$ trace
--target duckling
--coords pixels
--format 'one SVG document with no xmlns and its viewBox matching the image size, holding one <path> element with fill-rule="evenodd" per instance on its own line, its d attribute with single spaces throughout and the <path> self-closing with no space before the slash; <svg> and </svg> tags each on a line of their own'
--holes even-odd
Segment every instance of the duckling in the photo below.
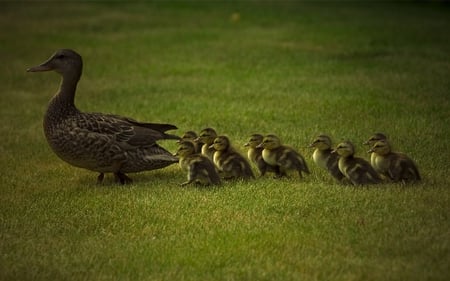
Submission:
<svg viewBox="0 0 450 281">
<path fill-rule="evenodd" d="M 181 137 L 181 139 L 177 142 L 179 143 L 183 140 L 187 140 L 192 141 L 195 147 L 195 153 L 201 153 L 201 150 L 203 143 L 195 140 L 198 138 L 196 132 L 192 131 L 186 131 Z"/>
<path fill-rule="evenodd" d="M 332 146 L 331 138 L 326 135 L 318 135 L 314 140 L 309 147 L 311 148 L 315 148 L 313 155 L 313 159 L 316 164 L 320 167 L 327 170 L 336 180 L 341 181 L 345 176 L 341 172 L 338 167 L 339 155 L 333 151 Z"/>
<path fill-rule="evenodd" d="M 379 175 L 366 160 L 354 156 L 354 147 L 352 143 L 348 141 L 339 144 L 334 151 L 338 153 L 340 157 L 338 163 L 339 169 L 344 176 L 350 180 L 353 185 L 357 185 L 376 184 L 381 182 L 381 179 Z"/>
<path fill-rule="evenodd" d="M 214 157 L 214 162 L 220 173 L 222 173 L 225 179 L 231 179 L 240 178 L 247 179 L 254 178 L 254 175 L 251 169 L 250 165 L 243 156 L 239 153 L 231 146 L 229 138 L 225 136 L 219 136 L 213 141 L 215 142 L 211 145 L 215 150 Z"/>
<path fill-rule="evenodd" d="M 267 171 L 273 172 L 277 175 L 279 176 L 280 172 L 279 170 L 279 166 L 274 166 L 267 164 L 264 160 L 262 156 L 262 152 L 264 148 L 260 147 L 256 147 L 263 142 L 263 135 L 259 134 L 254 134 L 250 136 L 250 140 L 243 146 L 248 147 L 248 153 L 247 151 L 248 158 L 251 162 L 255 163 L 259 171 L 261 176 L 264 176 Z"/>
<path fill-rule="evenodd" d="M 383 140 L 387 140 L 387 138 L 385 134 L 381 133 L 376 133 L 370 137 L 367 141 L 362 144 L 367 145 L 370 147 L 368 148 L 372 148 L 377 141 Z M 372 153 L 370 155 L 370 162 L 372 166 L 373 167 L 375 168 L 377 160 L 376 161 L 377 155 L 378 154 Z"/>
<path fill-rule="evenodd" d="M 381 140 L 376 142 L 373 146 L 368 152 L 376 155 L 375 160 L 375 164 L 374 169 L 381 174 L 394 182 L 413 182 L 420 181 L 421 177 L 417 167 L 413 160 L 406 155 L 402 153 L 397 152 L 393 152 L 389 143 L 387 140 Z"/>
<path fill-rule="evenodd" d="M 182 169 L 188 172 L 187 176 L 188 180 L 180 185 L 183 186 L 194 183 L 204 185 L 216 185 L 220 184 L 220 178 L 213 164 L 210 159 L 203 155 L 199 154 L 195 152 L 195 145 L 192 141 L 186 140 L 182 140 L 179 142 L 179 146 L 175 156 L 179 157 L 179 164 Z"/>
<path fill-rule="evenodd" d="M 212 128 L 206 128 L 202 130 L 201 131 L 199 135 L 199 136 L 195 141 L 203 143 L 201 150 L 201 153 L 206 156 L 213 162 L 213 158 L 215 150 L 212 145 L 217 135 L 216 131 Z"/>
<path fill-rule="evenodd" d="M 101 183 L 104 177 L 104 173 L 113 173 L 118 181 L 122 184 L 133 182 L 125 173 L 131 173 L 162 168 L 178 162 L 178 159 L 165 149 L 157 144 L 157 140 L 170 139 L 179 139 L 178 136 L 166 134 L 166 131 L 176 129 L 176 126 L 169 124 L 143 123 L 130 118 L 111 114 L 93 113 L 88 113 L 78 110 L 74 103 L 77 85 L 81 77 L 83 64 L 81 56 L 73 50 L 67 49 L 61 49 L 40 65 L 29 68 L 27 72 L 55 71 L 63 77 L 57 93 L 50 101 L 44 119 L 44 131 L 46 139 L 54 153 L 60 158 L 71 165 L 100 173 L 96 182 Z"/>
<path fill-rule="evenodd" d="M 310 172 L 304 159 L 305 158 L 292 148 L 288 146 L 282 145 L 280 140 L 277 136 L 273 135 L 266 135 L 261 144 L 258 145 L 257 148 L 264 148 L 262 152 L 262 156 L 265 162 L 273 166 L 278 166 L 280 170 L 280 174 L 276 176 L 278 177 L 285 176 L 288 170 L 297 170 L 300 178 L 303 178 L 302 172 L 309 174 Z"/>
</svg>

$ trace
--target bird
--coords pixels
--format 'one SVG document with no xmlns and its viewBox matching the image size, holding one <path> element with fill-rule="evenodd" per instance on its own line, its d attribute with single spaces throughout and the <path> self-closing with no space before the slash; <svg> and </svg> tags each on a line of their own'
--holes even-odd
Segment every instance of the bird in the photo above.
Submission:
<svg viewBox="0 0 450 281">
<path fill-rule="evenodd" d="M 387 140 L 387 138 L 385 134 L 383 133 L 375 133 L 375 134 L 371 136 L 368 140 L 363 143 L 365 145 L 369 146 L 369 149 L 373 147 L 376 142 L 382 140 Z M 370 156 L 370 162 L 373 168 L 374 167 L 376 166 L 376 162 L 377 154 L 373 153 L 371 153 Z"/>
<path fill-rule="evenodd" d="M 305 159 L 297 151 L 290 147 L 285 145 L 282 145 L 280 139 L 276 135 L 271 134 L 264 136 L 262 143 L 257 146 L 257 148 L 263 148 L 262 155 L 264 161 L 270 165 L 279 167 L 280 171 L 279 175 L 275 175 L 278 177 L 286 176 L 286 172 L 290 170 L 296 170 L 300 178 L 303 178 L 302 172 L 309 174 L 310 172 L 306 163 Z"/>
<path fill-rule="evenodd" d="M 368 152 L 376 155 L 375 162 L 373 168 L 379 173 L 394 182 L 416 182 L 421 180 L 421 177 L 417 167 L 413 160 L 403 153 L 397 152 L 393 152 L 389 143 L 387 140 L 381 140 L 376 142 L 373 146 Z"/>
<path fill-rule="evenodd" d="M 201 153 L 201 150 L 203 143 L 200 142 L 195 140 L 199 137 L 195 131 L 186 131 L 181 137 L 181 139 L 176 142 L 180 143 L 183 140 L 189 140 L 193 142 L 195 147 L 195 153 Z"/>
<path fill-rule="evenodd" d="M 215 151 L 212 145 L 217 135 L 216 131 L 212 128 L 208 127 L 209 128 L 202 129 L 199 134 L 199 136 L 195 141 L 203 143 L 201 150 L 201 153 L 209 158 L 213 161 L 213 156 Z"/>
<path fill-rule="evenodd" d="M 315 148 L 314 152 L 312 157 L 314 162 L 320 167 L 327 170 L 335 179 L 341 182 L 345 176 L 341 172 L 338 167 L 339 155 L 335 152 L 333 152 L 332 146 L 332 142 L 330 137 L 326 135 L 318 135 L 309 146 L 311 148 Z"/>
<path fill-rule="evenodd" d="M 202 185 L 206 186 L 211 185 L 219 185 L 221 181 L 219 176 L 212 161 L 207 157 L 196 152 L 195 149 L 195 145 L 192 141 L 186 140 L 181 140 L 177 151 L 175 155 L 179 158 L 179 165 L 181 169 L 187 171 L 187 181 L 182 183 L 181 186 L 185 186 L 193 183 Z"/>
<path fill-rule="evenodd" d="M 337 145 L 334 151 L 338 153 L 340 157 L 338 163 L 338 167 L 341 172 L 353 185 L 357 186 L 371 184 L 377 184 L 381 182 L 381 179 L 379 175 L 366 160 L 354 156 L 355 152 L 354 145 L 349 141 L 345 141 Z"/>
<path fill-rule="evenodd" d="M 280 175 L 279 166 L 274 166 L 267 164 L 264 160 L 262 156 L 262 152 L 264 148 L 260 147 L 256 147 L 262 143 L 264 137 L 260 134 L 251 134 L 249 141 L 243 146 L 248 147 L 248 151 L 247 153 L 248 159 L 256 165 L 259 171 L 261 176 L 264 176 L 266 172 L 273 172 L 277 175 Z"/>
<path fill-rule="evenodd" d="M 211 147 L 215 149 L 213 160 L 219 172 L 223 175 L 224 179 L 238 179 L 236 178 L 247 179 L 254 178 L 254 175 L 249 163 L 243 156 L 232 147 L 229 138 L 223 135 L 216 137 Z"/>
<path fill-rule="evenodd" d="M 44 117 L 43 125 L 45 136 L 49 145 L 56 155 L 64 161 L 74 166 L 100 173 L 97 179 L 98 184 L 103 181 L 104 173 L 113 173 L 117 182 L 124 184 L 133 182 L 126 174 L 162 168 L 178 162 L 178 159 L 165 149 L 157 144 L 158 140 L 173 139 L 179 139 L 178 136 L 167 134 L 166 131 L 177 129 L 176 125 L 153 123 L 147 123 L 139 122 L 131 118 L 112 114 L 82 112 L 75 106 L 74 101 L 77 85 L 81 77 L 83 65 L 82 58 L 76 51 L 69 49 L 59 49 L 48 60 L 39 65 L 27 69 L 28 72 L 54 71 L 62 76 L 61 83 L 57 92 L 50 101 Z"/>
</svg>

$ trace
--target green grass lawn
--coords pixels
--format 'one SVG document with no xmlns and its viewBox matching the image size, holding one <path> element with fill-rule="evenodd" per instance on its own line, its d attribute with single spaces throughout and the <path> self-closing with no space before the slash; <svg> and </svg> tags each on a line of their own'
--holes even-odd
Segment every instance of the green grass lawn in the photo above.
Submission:
<svg viewBox="0 0 450 281">
<path fill-rule="evenodd" d="M 419 3 L 297 2 L 291 1 L 257 2 L 173 2 L 157 1 L 150 4 L 25 2 L 0 4 L 0 134 L 1 193 L 0 200 L 0 280 L 446 280 L 450 274 L 450 187 L 448 140 L 450 136 L 450 48 L 448 32 L 450 28 L 450 6 L 436 0 Z M 212 189 L 178 186 L 187 177 L 176 164 L 161 170 L 129 175 L 135 180 L 132 186 L 117 186 L 109 174 L 101 186 L 96 185 L 96 173 L 72 167 L 58 159 L 46 144 L 41 122 L 48 101 L 56 90 L 60 79 L 55 73 L 26 73 L 26 68 L 42 63 L 58 48 L 73 48 L 84 57 L 84 72 L 78 88 L 76 103 L 81 110 L 120 114 L 144 121 L 173 123 L 179 127 L 178 133 L 210 127 L 229 136 L 237 149 L 245 152 L 243 145 L 252 133 L 274 133 L 305 156 L 312 173 L 301 181 L 295 175 L 278 181 L 268 176 L 248 182 L 231 182 Z M 346 138 L 355 142 L 358 156 L 368 158 L 363 142 L 374 132 L 385 132 L 397 149 L 406 153 L 416 161 L 423 177 L 423 183 L 410 186 L 387 184 L 375 187 L 356 188 L 337 184 L 313 163 L 307 146 L 315 135 L 326 132 L 337 142 Z M 168 141 L 162 144 L 173 152 L 176 148 L 176 143 Z"/>
</svg>

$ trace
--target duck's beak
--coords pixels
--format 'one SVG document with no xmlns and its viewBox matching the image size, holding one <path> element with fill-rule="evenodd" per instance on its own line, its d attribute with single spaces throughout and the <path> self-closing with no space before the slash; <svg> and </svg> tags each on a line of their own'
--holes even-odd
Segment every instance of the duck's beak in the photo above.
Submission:
<svg viewBox="0 0 450 281">
<path fill-rule="evenodd" d="M 371 149 L 366 152 L 368 153 L 373 153 L 374 151 L 372 147 Z"/>
<path fill-rule="evenodd" d="M 308 148 L 314 148 L 314 143 L 310 143 L 312 144 L 308 145 Z"/>
<path fill-rule="evenodd" d="M 27 72 L 39 72 L 48 71 L 52 70 L 52 69 L 49 64 L 48 61 L 45 62 L 37 66 L 31 67 L 27 69 Z"/>
<path fill-rule="evenodd" d="M 210 149 L 214 148 L 214 144 L 211 145 L 207 148 L 211 148 Z"/>
<path fill-rule="evenodd" d="M 365 141 L 364 143 L 363 141 L 363 145 L 369 145 L 369 141 Z"/>
<path fill-rule="evenodd" d="M 256 148 L 263 148 L 262 143 L 258 145 L 257 144 Z"/>
<path fill-rule="evenodd" d="M 245 143 L 244 146 L 245 147 L 251 146 L 250 145 L 249 143 Z"/>
</svg>

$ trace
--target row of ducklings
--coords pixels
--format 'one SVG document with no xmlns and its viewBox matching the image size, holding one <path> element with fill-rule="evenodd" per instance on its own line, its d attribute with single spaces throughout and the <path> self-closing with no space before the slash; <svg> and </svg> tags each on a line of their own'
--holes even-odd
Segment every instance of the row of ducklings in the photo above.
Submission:
<svg viewBox="0 0 450 281">
<path fill-rule="evenodd" d="M 393 182 L 412 182 L 421 180 L 416 164 L 405 154 L 392 151 L 389 143 L 385 135 L 378 133 L 371 137 L 365 144 L 370 146 L 371 159 L 370 163 L 363 159 L 354 156 L 355 150 L 353 144 L 348 141 L 342 142 L 333 150 L 331 139 L 325 135 L 320 135 L 316 137 L 309 147 L 314 148 L 313 159 L 318 166 L 325 169 L 339 182 L 349 182 L 354 185 L 376 184 L 388 179 Z M 220 184 L 221 178 L 226 179 L 238 178 L 243 179 L 250 179 L 255 178 L 249 163 L 231 144 L 229 138 L 223 135 L 218 135 L 214 129 L 207 128 L 202 130 L 198 136 L 195 132 L 189 131 L 184 134 L 179 142 L 179 146 L 176 154 L 179 158 L 179 166 L 188 173 L 188 180 L 181 185 L 196 183 L 204 185 L 215 185 Z M 274 173 L 276 177 L 284 177 L 290 169 L 296 171 L 301 179 L 304 173 L 309 174 L 310 172 L 303 156 L 290 146 L 283 145 L 278 137 L 272 134 L 264 136 L 260 134 L 253 134 L 245 145 L 248 149 L 247 158 L 256 165 L 262 177 L 268 172 Z"/>
</svg>

